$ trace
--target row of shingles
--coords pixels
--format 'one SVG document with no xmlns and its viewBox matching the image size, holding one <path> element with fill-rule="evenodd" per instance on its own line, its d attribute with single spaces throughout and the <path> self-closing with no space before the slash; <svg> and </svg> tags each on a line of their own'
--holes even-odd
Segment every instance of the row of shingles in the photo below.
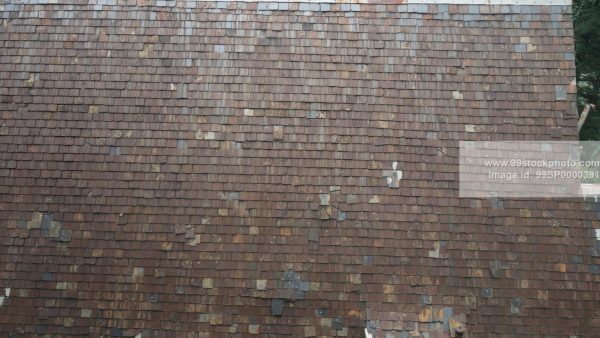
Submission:
<svg viewBox="0 0 600 338">
<path fill-rule="evenodd" d="M 376 12 L 382 17 L 388 17 L 389 13 L 404 12 L 427 14 L 450 13 L 448 14 L 497 15 L 522 14 L 555 13 L 553 14 L 568 13 L 572 10 L 570 6 L 534 5 L 507 5 L 459 4 L 383 4 L 371 3 L 367 4 L 331 3 L 304 3 L 300 2 L 290 3 L 265 2 L 259 3 L 230 2 L 198 2 L 195 8 L 208 11 L 243 10 L 255 10 L 264 15 L 275 15 L 289 11 L 297 11 L 319 15 L 337 14 L 333 12 L 352 12 L 356 15 L 367 12 Z"/>
<path fill-rule="evenodd" d="M 541 12 L 509 16 L 512 19 L 509 21 L 524 21 L 522 22 L 534 21 L 532 18 L 539 15 L 544 15 L 544 18 L 548 18 L 550 14 L 551 21 L 555 22 L 565 20 L 565 16 L 556 11 L 552 6 L 548 7 L 544 6 L 524 6 L 524 8 L 542 8 Z M 410 11 L 405 11 L 401 10 L 399 14 L 394 11 L 389 11 L 385 13 L 385 17 L 382 17 L 380 12 L 377 17 L 383 20 L 390 20 L 390 14 L 395 15 L 413 14 L 420 18 L 424 13 L 427 18 L 431 17 L 438 20 L 440 19 L 436 15 L 448 10 L 448 5 L 440 5 L 440 12 L 430 12 L 429 15 L 424 12 Z M 497 15 L 486 15 L 478 16 L 479 12 L 478 8 L 485 8 L 485 6 L 470 5 L 472 6 L 450 6 L 449 12 L 453 14 L 453 7 L 455 10 L 460 9 L 465 10 L 481 19 L 479 22 L 492 20 L 498 17 Z M 150 19 L 154 20 L 155 19 L 161 20 L 162 19 L 174 18 L 172 9 L 165 12 L 159 9 L 155 12 L 153 12 L 154 18 L 151 14 Z M 78 15 L 82 13 L 88 13 L 86 15 L 101 19 L 103 18 L 110 19 L 115 19 L 110 16 L 108 11 L 102 12 L 93 11 L 89 12 L 78 11 Z M 270 20 L 272 21 L 271 17 L 284 16 L 288 14 L 285 12 L 263 13 L 259 11 L 258 14 L 269 14 L 267 15 L 261 15 L 263 21 Z M 69 13 L 68 18 L 72 17 L 73 6 L 67 6 L 62 9 L 68 10 L 61 12 L 64 13 Z M 212 15 L 219 14 L 225 12 L 232 12 L 225 10 L 217 10 L 205 14 Z M 336 13 L 329 14 L 339 19 L 337 20 L 349 22 L 349 21 Z M 7 11 L 7 15 L 17 16 L 16 11 Z M 450 18 L 457 19 L 463 21 L 460 16 L 443 19 L 448 23 Z M 313 15 L 310 13 L 304 13 L 307 18 Z M 62 13 L 60 12 L 53 14 L 55 18 Z M 363 15 L 366 11 L 362 11 L 359 15 Z M 176 27 L 181 23 L 175 22 Z M 24 16 L 28 13 L 23 14 L 17 14 L 23 16 Z M 152 10 L 157 8 L 148 8 Z M 506 17 L 503 13 L 501 16 Z M 158 17 L 156 17 L 156 13 L 158 13 Z M 127 16 L 131 14 L 123 14 Z M 138 19 L 141 17 L 136 17 L 134 18 Z M 121 15 L 123 11 L 118 14 Z M 35 11 L 34 14 L 39 12 Z M 320 13 L 318 16 L 322 16 Z"/>
</svg>

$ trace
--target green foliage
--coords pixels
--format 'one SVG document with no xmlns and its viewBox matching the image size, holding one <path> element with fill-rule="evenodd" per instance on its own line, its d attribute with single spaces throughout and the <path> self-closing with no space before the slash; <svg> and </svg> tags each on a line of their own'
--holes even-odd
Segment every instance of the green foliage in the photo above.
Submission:
<svg viewBox="0 0 600 338">
<path fill-rule="evenodd" d="M 573 7 L 573 14 L 575 34 L 576 66 L 578 89 L 578 101 L 581 112 L 584 104 L 591 103 L 600 108 L 600 0 L 574 0 Z M 590 114 L 580 134 L 580 140 L 600 140 L 600 109 L 594 109 Z"/>
</svg>

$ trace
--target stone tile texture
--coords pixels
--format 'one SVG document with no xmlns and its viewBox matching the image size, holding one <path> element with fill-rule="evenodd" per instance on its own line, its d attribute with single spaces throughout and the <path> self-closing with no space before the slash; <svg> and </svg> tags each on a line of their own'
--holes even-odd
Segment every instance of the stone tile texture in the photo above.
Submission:
<svg viewBox="0 0 600 338">
<path fill-rule="evenodd" d="M 577 139 L 576 124 L 572 20 L 569 6 L 545 6 L 398 4 L 276 3 L 131 0 L 77 1 L 0 1 L 0 265 L 0 336 L 245 337 L 253 334 L 268 337 L 362 337 L 366 328 L 379 337 L 449 337 L 452 329 L 464 324 L 465 337 L 593 337 L 600 329 L 600 257 L 592 230 L 598 227 L 599 204 L 581 199 L 458 199 L 458 140 L 518 140 Z"/>
</svg>

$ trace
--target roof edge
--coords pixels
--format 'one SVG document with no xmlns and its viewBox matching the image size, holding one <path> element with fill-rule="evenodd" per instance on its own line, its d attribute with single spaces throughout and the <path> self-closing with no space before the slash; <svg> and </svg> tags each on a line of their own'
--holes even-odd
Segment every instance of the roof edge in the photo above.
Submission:
<svg viewBox="0 0 600 338">
<path fill-rule="evenodd" d="M 523 5 L 530 6 L 534 5 L 547 6 L 568 6 L 572 5 L 572 0 L 222 0 L 218 1 L 210 0 L 185 0 L 188 5 L 197 2 L 206 2 L 225 3 L 229 2 L 264 3 L 319 3 L 330 4 L 334 3 L 347 4 L 388 4 L 392 5 L 413 4 L 453 4 L 476 5 Z M 71 1 L 59 0 L 8 0 L 5 4 L 69 4 Z M 94 5 L 117 5 L 117 0 L 89 0 L 87 4 Z M 161 7 L 165 4 L 170 3 L 174 7 L 176 0 L 156 0 L 157 6 Z M 158 3 L 164 3 L 162 6 Z"/>
<path fill-rule="evenodd" d="M 219 2 L 265 2 L 314 3 L 345 3 L 368 4 L 460 4 L 483 5 L 564 5 L 572 5 L 572 0 L 220 0 Z M 193 0 L 191 1 L 206 2 L 217 2 L 213 0 Z"/>
</svg>

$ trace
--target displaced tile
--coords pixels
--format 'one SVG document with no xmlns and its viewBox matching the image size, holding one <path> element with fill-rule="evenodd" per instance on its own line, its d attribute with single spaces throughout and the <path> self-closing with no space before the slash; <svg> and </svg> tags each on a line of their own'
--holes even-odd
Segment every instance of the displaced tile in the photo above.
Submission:
<svg viewBox="0 0 600 338">
<path fill-rule="evenodd" d="M 138 54 L 140 58 L 148 58 L 150 54 L 154 50 L 154 46 L 152 45 L 144 45 L 143 48 Z"/>
<path fill-rule="evenodd" d="M 284 139 L 284 130 L 283 126 L 274 126 L 273 129 L 273 139 L 276 141 L 280 141 Z"/>
<path fill-rule="evenodd" d="M 117 146 L 110 146 L 109 149 L 109 155 L 115 156 L 120 155 L 121 155 L 121 148 Z"/>
<path fill-rule="evenodd" d="M 158 293 L 149 293 L 147 294 L 146 295 L 146 300 L 149 302 L 155 303 L 158 302 L 159 298 L 159 297 Z"/>
<path fill-rule="evenodd" d="M 212 289 L 214 286 L 214 280 L 211 278 L 203 278 L 202 283 L 202 288 L 208 289 Z"/>
<path fill-rule="evenodd" d="M 187 142 L 187 140 L 183 140 L 179 139 L 181 140 L 177 140 L 177 148 L 180 149 L 186 149 L 188 147 Z"/>
<path fill-rule="evenodd" d="M 284 304 L 282 299 L 273 299 L 271 303 L 271 314 L 274 316 L 281 316 L 283 312 L 283 308 Z"/>
<path fill-rule="evenodd" d="M 432 308 L 428 306 L 423 308 L 419 314 L 419 321 L 422 322 L 431 322 L 432 320 Z"/>
<path fill-rule="evenodd" d="M 468 124 L 464 126 L 464 128 L 465 132 L 472 133 L 477 132 L 476 127 L 475 125 Z"/>
<path fill-rule="evenodd" d="M 432 258 L 440 258 L 440 242 L 438 241 L 436 241 L 433 243 L 434 249 L 429 251 L 429 257 Z"/>
<path fill-rule="evenodd" d="M 35 74 L 31 73 L 33 74 L 29 74 L 29 78 L 25 81 L 25 86 L 28 87 L 33 87 L 37 79 L 38 81 L 39 77 L 39 74 Z"/>
<path fill-rule="evenodd" d="M 520 298 L 513 298 L 511 301 L 511 306 L 510 310 L 511 314 L 516 315 L 520 314 L 521 309 L 522 299 Z"/>
<path fill-rule="evenodd" d="M 249 324 L 248 327 L 248 332 L 251 334 L 260 334 L 260 325 L 256 324 Z"/>
<path fill-rule="evenodd" d="M 320 241 L 319 240 L 320 233 L 319 229 L 309 229 L 309 233 L 308 237 L 309 241 L 316 242 Z"/>
<path fill-rule="evenodd" d="M 556 100 L 566 100 L 567 98 L 567 86 L 563 85 L 556 85 L 555 88 L 555 94 Z"/>
<path fill-rule="evenodd" d="M 331 195 L 328 193 L 324 194 L 319 194 L 320 204 L 320 205 L 324 206 L 325 205 L 330 205 L 330 199 Z"/>
<path fill-rule="evenodd" d="M 201 131 L 200 130 L 195 133 L 195 138 L 199 140 L 214 140 L 216 135 L 215 132 L 211 131 L 205 131 L 207 132 Z"/>
<path fill-rule="evenodd" d="M 58 241 L 64 242 L 68 242 L 71 241 L 72 237 L 72 231 L 67 229 L 61 229 L 58 237 Z"/>
<path fill-rule="evenodd" d="M 210 319 L 209 321 L 210 325 L 222 325 L 223 323 L 223 315 L 221 314 L 212 314 L 210 315 Z"/>
<path fill-rule="evenodd" d="M 493 261 L 489 263 L 489 268 L 491 275 L 495 278 L 500 278 L 502 275 L 502 270 L 501 263 L 498 261 Z"/>
<path fill-rule="evenodd" d="M 316 335 L 316 331 L 315 327 L 311 326 L 305 326 L 304 329 L 304 337 L 315 337 Z"/>
<path fill-rule="evenodd" d="M 32 217 L 31 220 L 27 222 L 27 228 L 30 229 L 34 229 L 41 228 L 43 214 L 39 212 L 34 212 Z"/>
</svg>

